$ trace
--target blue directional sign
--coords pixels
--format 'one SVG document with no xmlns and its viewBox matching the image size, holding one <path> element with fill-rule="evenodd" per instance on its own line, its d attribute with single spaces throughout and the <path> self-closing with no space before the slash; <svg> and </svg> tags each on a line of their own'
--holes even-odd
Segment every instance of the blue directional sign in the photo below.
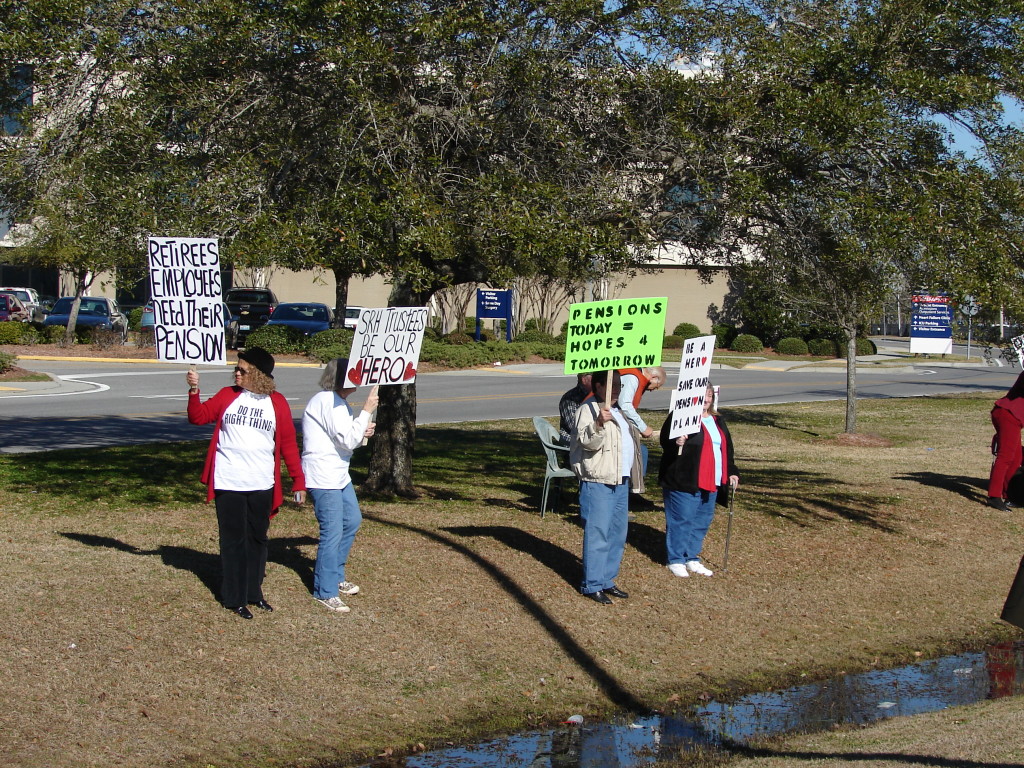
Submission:
<svg viewBox="0 0 1024 768">
<path fill-rule="evenodd" d="M 512 338 L 512 290 L 478 289 L 477 298 L 476 321 L 476 340 L 479 341 L 481 337 L 481 320 L 488 319 L 502 319 L 506 321 L 506 340 L 510 342 Z"/>
<path fill-rule="evenodd" d="M 952 350 L 952 322 L 953 308 L 948 295 L 939 294 L 916 294 L 912 296 L 911 333 L 910 351 L 914 353 L 937 354 L 950 354 Z"/>
</svg>

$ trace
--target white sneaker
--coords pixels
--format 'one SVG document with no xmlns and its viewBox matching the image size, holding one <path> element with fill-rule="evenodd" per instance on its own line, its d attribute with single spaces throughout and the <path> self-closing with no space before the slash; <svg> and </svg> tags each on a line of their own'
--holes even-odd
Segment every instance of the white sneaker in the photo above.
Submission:
<svg viewBox="0 0 1024 768">
<path fill-rule="evenodd" d="M 350 608 L 338 597 L 332 597 L 327 599 L 313 598 L 318 602 L 325 606 L 331 611 L 344 613 L 350 611 Z"/>
<path fill-rule="evenodd" d="M 685 578 L 689 577 L 689 573 L 684 563 L 673 563 L 668 565 L 669 570 L 677 577 Z"/>
<path fill-rule="evenodd" d="M 360 591 L 360 587 L 357 585 L 347 581 L 339 582 L 339 593 L 347 595 L 355 595 Z"/>
<path fill-rule="evenodd" d="M 702 575 L 706 577 L 711 577 L 714 572 L 707 568 L 699 561 L 695 560 L 691 560 L 685 564 L 687 569 L 692 573 Z"/>
</svg>

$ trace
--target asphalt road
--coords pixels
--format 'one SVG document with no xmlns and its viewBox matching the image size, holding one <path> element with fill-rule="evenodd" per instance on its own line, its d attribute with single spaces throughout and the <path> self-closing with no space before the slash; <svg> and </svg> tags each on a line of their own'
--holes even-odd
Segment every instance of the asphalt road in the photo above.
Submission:
<svg viewBox="0 0 1024 768">
<path fill-rule="evenodd" d="M 0 398 L 0 453 L 208 438 L 211 428 L 190 426 L 184 416 L 186 404 L 185 367 L 174 365 L 109 363 L 65 360 L 57 361 L 26 361 L 30 367 L 62 378 L 62 387 L 33 392 L 8 392 Z M 574 382 L 574 377 L 563 375 L 560 366 L 523 365 L 481 370 L 421 374 L 417 379 L 417 423 L 427 424 L 557 415 L 557 400 Z M 846 373 L 841 369 L 826 372 L 758 370 L 750 367 L 740 370 L 728 368 L 712 371 L 712 381 L 722 386 L 722 406 L 844 399 Z M 906 397 L 952 392 L 1006 391 L 1013 382 L 1018 371 L 1004 368 L 935 366 L 858 374 L 859 398 Z M 318 369 L 280 366 L 274 372 L 279 389 L 289 400 L 298 420 L 306 402 L 317 390 Z M 231 382 L 231 368 L 201 369 L 201 387 L 205 397 Z M 645 396 L 644 408 L 668 410 L 668 388 Z M 666 366 L 672 383 L 677 375 L 674 366 Z M 362 402 L 357 392 L 353 403 Z"/>
</svg>

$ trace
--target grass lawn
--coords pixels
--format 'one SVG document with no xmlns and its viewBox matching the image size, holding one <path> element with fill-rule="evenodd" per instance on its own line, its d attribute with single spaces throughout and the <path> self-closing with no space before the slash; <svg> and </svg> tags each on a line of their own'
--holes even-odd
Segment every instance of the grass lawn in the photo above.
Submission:
<svg viewBox="0 0 1024 768">
<path fill-rule="evenodd" d="M 726 516 L 716 519 L 704 552 L 715 577 L 677 579 L 664 566 L 664 523 L 656 487 L 646 493 L 657 508 L 636 511 L 619 583 L 633 596 L 604 608 L 577 595 L 582 537 L 572 491 L 563 495 L 558 515 L 537 516 L 543 459 L 529 421 L 419 428 L 415 476 L 423 497 L 407 503 L 361 499 L 365 520 L 350 558 L 348 577 L 363 587 L 347 615 L 330 613 L 310 598 L 317 529 L 311 507 L 286 506 L 273 524 L 265 595 L 277 610 L 243 622 L 216 603 L 219 566 L 215 517 L 198 481 L 205 444 L 196 443 L 0 456 L 0 505 L 4 546 L 0 552 L 2 672 L 7 704 L 0 712 L 0 764 L 7 766 L 254 766 L 351 764 L 392 750 L 395 754 L 563 719 L 567 714 L 682 707 L 701 698 L 770 688 L 837 672 L 889 666 L 1018 634 L 996 619 L 1021 555 L 1024 519 L 983 506 L 994 395 L 860 401 L 858 425 L 884 448 L 843 443 L 843 402 L 727 409 L 741 471 L 728 572 L 720 572 Z"/>
</svg>

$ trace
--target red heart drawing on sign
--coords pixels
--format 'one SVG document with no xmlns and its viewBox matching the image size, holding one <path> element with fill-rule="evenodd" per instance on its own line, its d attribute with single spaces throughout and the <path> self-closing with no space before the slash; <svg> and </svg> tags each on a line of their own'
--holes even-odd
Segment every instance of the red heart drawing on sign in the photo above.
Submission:
<svg viewBox="0 0 1024 768">
<path fill-rule="evenodd" d="M 361 384 L 363 361 L 359 360 L 355 366 L 348 372 L 348 378 L 353 384 L 357 385 Z"/>
<path fill-rule="evenodd" d="M 694 396 L 691 401 L 691 405 L 695 405 L 699 404 L 701 400 L 700 396 Z"/>
<path fill-rule="evenodd" d="M 701 365 L 705 365 L 707 362 L 708 358 L 706 356 L 701 358 Z"/>
<path fill-rule="evenodd" d="M 403 378 L 404 381 L 408 381 L 414 379 L 416 374 L 416 370 L 412 363 L 408 363 Z"/>
</svg>

